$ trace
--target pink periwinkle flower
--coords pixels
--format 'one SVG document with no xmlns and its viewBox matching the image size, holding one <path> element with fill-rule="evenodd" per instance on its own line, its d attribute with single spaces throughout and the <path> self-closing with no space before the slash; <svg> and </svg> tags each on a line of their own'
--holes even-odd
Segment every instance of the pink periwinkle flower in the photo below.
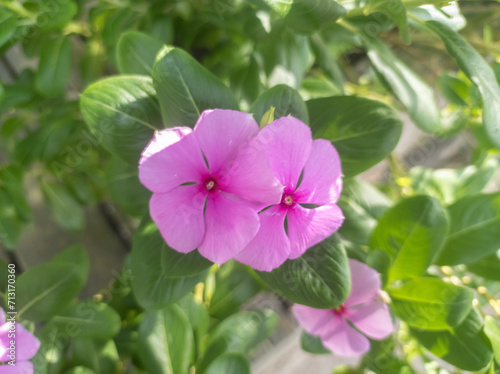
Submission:
<svg viewBox="0 0 500 374">
<path fill-rule="evenodd" d="M 33 364 L 29 361 L 36 353 L 40 346 L 40 341 L 21 325 L 10 320 L 11 316 L 7 319 L 4 311 L 0 309 L 0 374 L 34 374 Z"/>
<path fill-rule="evenodd" d="M 351 275 L 351 292 L 343 305 L 334 309 L 316 309 L 306 306 L 297 304 L 293 306 L 293 313 L 299 323 L 309 334 L 319 336 L 324 346 L 333 352 L 343 356 L 351 357 L 365 354 L 370 349 L 370 343 L 366 336 L 376 340 L 380 340 L 388 337 L 394 329 L 390 313 L 386 305 L 377 299 L 381 286 L 379 274 L 368 266 L 356 260 L 349 259 L 349 263 Z M 348 321 L 356 327 L 351 327 Z"/>
<path fill-rule="evenodd" d="M 342 174 L 340 160 L 337 152 L 329 141 L 322 139 L 313 140 L 310 128 L 295 117 L 282 117 L 263 128 L 256 137 L 255 142 L 264 147 L 274 173 L 284 188 L 281 200 L 277 203 L 260 212 L 260 229 L 252 241 L 234 258 L 239 261 L 261 271 L 270 271 L 279 266 L 287 259 L 299 258 L 307 249 L 328 237 L 340 227 L 345 217 L 336 203 L 342 190 Z"/>
<path fill-rule="evenodd" d="M 153 193 L 150 203 L 150 213 L 165 241 L 172 248 L 184 254 L 198 248 L 201 255 L 214 262 L 220 264 L 232 258 L 246 246 L 256 234 L 259 228 L 258 211 L 264 206 L 279 203 L 282 192 L 282 187 L 274 176 L 265 154 L 254 141 L 259 129 L 258 125 L 250 114 L 229 110 L 215 110 L 203 111 L 193 131 L 185 126 L 159 131 L 143 153 L 139 165 L 139 179 Z"/>
</svg>

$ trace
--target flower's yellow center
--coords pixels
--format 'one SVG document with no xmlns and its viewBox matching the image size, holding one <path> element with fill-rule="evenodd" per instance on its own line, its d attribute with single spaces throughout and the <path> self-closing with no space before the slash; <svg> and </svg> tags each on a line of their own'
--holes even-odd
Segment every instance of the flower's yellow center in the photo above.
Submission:
<svg viewBox="0 0 500 374">
<path fill-rule="evenodd" d="M 206 189 L 210 191 L 215 185 L 215 183 L 212 179 L 211 181 L 209 181 L 205 184 L 206 188 Z"/>
<path fill-rule="evenodd" d="M 290 206 L 292 205 L 294 201 L 292 196 L 288 195 L 283 197 L 283 202 L 285 205 Z"/>
</svg>

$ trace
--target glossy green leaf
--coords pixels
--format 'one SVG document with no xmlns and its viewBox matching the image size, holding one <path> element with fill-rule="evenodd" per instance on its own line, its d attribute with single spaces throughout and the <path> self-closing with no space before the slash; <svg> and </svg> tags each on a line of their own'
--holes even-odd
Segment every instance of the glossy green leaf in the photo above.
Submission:
<svg viewBox="0 0 500 374">
<path fill-rule="evenodd" d="M 350 274 L 345 251 L 338 237 L 334 234 L 329 238 L 307 250 L 304 255 L 294 260 L 288 260 L 278 268 L 270 272 L 258 272 L 259 276 L 278 294 L 292 302 L 316 308 L 335 308 L 344 302 L 350 291 Z"/>
<path fill-rule="evenodd" d="M 364 245 L 368 245 L 369 239 L 372 231 L 376 226 L 378 217 L 391 205 L 390 199 L 377 189 L 368 183 L 362 181 L 361 179 L 350 178 L 344 180 L 343 188 L 338 203 L 345 217 L 344 222 L 338 232 L 345 238 L 353 242 Z"/>
<path fill-rule="evenodd" d="M 135 31 L 128 31 L 120 36 L 116 50 L 118 67 L 120 74 L 134 74 L 151 75 L 156 56 L 162 48 L 164 44 L 160 41 L 146 34 Z"/>
<path fill-rule="evenodd" d="M 496 363 L 500 365 L 500 327 L 494 318 L 490 316 L 485 316 L 485 322 L 484 331 L 490 340 L 492 347 Z"/>
<path fill-rule="evenodd" d="M 250 364 L 247 359 L 243 354 L 233 352 L 224 354 L 216 358 L 210 365 L 204 373 L 207 374 L 250 374 L 251 372 L 250 368 Z"/>
<path fill-rule="evenodd" d="M 309 118 L 307 108 L 304 102 L 297 91 L 290 87 L 285 85 L 277 85 L 263 93 L 255 102 L 250 110 L 258 124 L 260 122 L 265 113 L 269 111 L 271 107 L 275 107 L 274 114 L 274 120 L 286 116 L 290 115 L 301 120 L 306 124 L 309 122 Z"/>
<path fill-rule="evenodd" d="M 119 314 L 106 304 L 89 301 L 85 301 L 73 305 L 59 313 L 51 319 L 51 323 L 62 330 L 66 329 L 71 330 L 73 338 L 91 338 L 108 339 L 115 335 L 119 332 L 121 326 L 121 322 Z"/>
<path fill-rule="evenodd" d="M 207 109 L 238 109 L 238 104 L 232 92 L 221 81 L 183 50 L 177 48 L 165 47 L 160 51 L 153 69 L 153 79 L 160 103 L 164 121 L 168 127 L 181 126 L 194 126 L 202 112 Z"/>
<path fill-rule="evenodd" d="M 331 352 L 325 348 L 319 336 L 314 336 L 309 334 L 304 331 L 302 331 L 300 339 L 301 347 L 304 351 L 314 354 L 330 354 Z"/>
<path fill-rule="evenodd" d="M 187 374 L 189 370 L 189 366 L 193 348 L 193 337 L 189 321 L 186 316 L 179 307 L 174 305 L 162 310 L 154 311 L 148 311 L 139 329 L 139 356 L 144 366 L 149 373 L 178 374 Z"/>
<path fill-rule="evenodd" d="M 49 97 L 54 97 L 63 93 L 68 83 L 70 77 L 72 64 L 72 48 L 71 41 L 69 36 L 63 36 L 45 43 L 42 48 L 39 64 L 35 79 L 35 86 L 38 92 L 44 96 Z"/>
<path fill-rule="evenodd" d="M 446 74 L 439 75 L 438 81 L 438 85 L 442 93 L 446 100 L 455 105 L 467 107 L 469 105 L 468 102 L 470 99 L 468 98 L 469 94 L 469 87 L 467 83 L 460 79 L 450 74 Z"/>
<path fill-rule="evenodd" d="M 458 4 L 459 3 L 439 0 L 414 0 L 406 2 L 406 6 L 411 7 L 408 11 L 420 19 L 426 21 L 432 20 L 443 24 L 456 31 L 463 29 L 466 26 L 467 22 L 466 18 L 462 15 Z M 416 27 L 421 26 L 415 22 L 412 24 Z M 428 4 L 431 6 L 419 6 Z"/>
<path fill-rule="evenodd" d="M 133 165 L 137 165 L 140 155 L 153 136 L 154 131 L 163 127 L 159 106 L 151 78 L 143 76 L 117 76 L 104 79 L 89 86 L 83 93 L 80 100 L 82 113 L 91 131 L 107 150 Z"/>
<path fill-rule="evenodd" d="M 330 25 L 335 24 L 336 20 L 346 13 L 346 9 L 333 0 L 317 0 L 313 1 L 297 0 L 292 0 L 291 8 L 290 8 L 285 17 L 285 21 L 288 26 L 299 33 L 311 34 L 320 30 Z"/>
<path fill-rule="evenodd" d="M 500 232 L 499 228 L 500 218 L 500 193 L 493 194 L 483 194 L 465 197 L 447 208 L 451 219 L 450 231 L 445 243 L 437 258 L 436 263 L 440 265 L 454 265 L 471 263 L 496 252 L 500 247 Z"/>
<path fill-rule="evenodd" d="M 436 21 L 431 21 L 424 22 L 430 29 L 442 39 L 448 51 L 456 60 L 459 66 L 467 76 L 477 87 L 481 95 L 483 107 L 483 123 L 487 134 L 491 142 L 500 148 L 500 88 L 492 69 L 476 50 L 461 36 L 455 31 L 449 27 Z"/>
<path fill-rule="evenodd" d="M 71 359 L 74 364 L 87 367 L 91 369 L 96 373 L 115 373 L 118 369 L 118 365 L 119 355 L 115 344 L 113 340 L 87 339 L 73 339 L 72 346 L 72 357 Z"/>
<path fill-rule="evenodd" d="M 391 153 L 398 141 L 401 134 L 402 124 L 398 114 L 391 108 L 383 103 L 355 96 L 338 96 L 311 100 L 306 103 L 308 110 L 314 138 L 322 138 L 330 140 L 340 154 L 343 174 L 348 177 L 356 175 L 378 163 Z"/>
<path fill-rule="evenodd" d="M 367 43 L 368 51 L 368 57 L 377 76 L 383 85 L 404 105 L 413 121 L 419 128 L 426 132 L 437 133 L 445 131 L 441 123 L 433 89 L 429 86 L 414 72 L 394 55 L 388 47 L 381 41 L 377 39 L 369 39 Z"/>
<path fill-rule="evenodd" d="M 17 26 L 17 21 L 15 16 L 11 12 L 4 8 L 3 7 L 0 17 L 0 47 L 7 43 L 14 34 Z"/>
<path fill-rule="evenodd" d="M 390 294 L 392 302 L 391 308 L 399 318 L 407 323 L 411 326 L 426 330 L 442 330 L 459 325 L 463 321 L 470 311 L 472 307 L 472 301 L 474 297 L 472 290 L 445 282 L 438 278 L 417 278 L 406 281 L 402 286 L 390 288 Z"/>
<path fill-rule="evenodd" d="M 371 248 L 384 250 L 390 257 L 393 263 L 388 277 L 392 280 L 397 280 L 418 277 L 425 272 L 435 257 L 444 242 L 448 229 L 448 218 L 446 212 L 438 200 L 428 196 L 417 196 L 401 200 L 398 204 L 387 210 L 380 218 L 371 238 L 370 243 Z"/>
<path fill-rule="evenodd" d="M 433 354 L 447 362 L 461 369 L 473 371 L 479 370 L 485 367 L 490 363 L 492 356 L 492 351 L 488 339 L 483 330 L 483 320 L 477 311 L 473 309 L 461 324 L 455 327 L 451 330 L 435 331 L 423 330 L 411 328 L 412 335 L 426 348 Z"/>
<path fill-rule="evenodd" d="M 85 226 L 85 218 L 83 209 L 66 187 L 61 184 L 48 182 L 42 182 L 41 188 L 47 202 L 51 209 L 51 212 L 56 222 L 66 229 L 75 232 L 83 230 Z"/>
<path fill-rule="evenodd" d="M 400 35 L 405 44 L 410 44 L 411 40 L 410 31 L 405 6 L 401 0 L 370 0 L 369 5 L 369 12 L 380 12 L 389 17 L 393 20 L 394 24 L 398 27 Z"/>
<path fill-rule="evenodd" d="M 264 0 L 265 3 L 272 9 L 281 16 L 284 17 L 290 10 L 292 6 L 293 0 Z"/>
<path fill-rule="evenodd" d="M 476 262 L 468 263 L 467 266 L 468 271 L 485 278 L 493 280 L 500 281 L 500 250 L 495 253 L 491 255 L 482 258 Z"/>
</svg>

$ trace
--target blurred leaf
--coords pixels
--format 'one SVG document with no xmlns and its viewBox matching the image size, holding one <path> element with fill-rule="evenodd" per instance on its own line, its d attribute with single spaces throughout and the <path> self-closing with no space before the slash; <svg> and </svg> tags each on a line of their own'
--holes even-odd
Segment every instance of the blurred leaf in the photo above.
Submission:
<svg viewBox="0 0 500 374">
<path fill-rule="evenodd" d="M 444 97 L 451 103 L 460 106 L 468 107 L 469 95 L 469 87 L 466 82 L 452 75 L 444 73 L 438 77 L 438 85 Z"/>
<path fill-rule="evenodd" d="M 297 91 L 290 87 L 285 85 L 277 85 L 263 93 L 255 102 L 250 110 L 254 117 L 257 123 L 260 123 L 265 113 L 269 111 L 271 107 L 275 107 L 274 114 L 274 120 L 290 115 L 301 120 L 307 124 L 309 122 L 309 118 L 307 108 L 304 102 Z"/>
<path fill-rule="evenodd" d="M 342 304 L 348 296 L 350 289 L 350 276 L 345 251 L 338 237 L 334 234 L 329 238 L 307 250 L 302 257 L 292 260 L 287 260 L 278 268 L 270 272 L 257 272 L 262 279 L 279 295 L 295 303 L 321 309 L 334 308 Z"/>
<path fill-rule="evenodd" d="M 8 249 L 14 249 L 19 241 L 22 228 L 22 222 L 16 211 L 14 202 L 8 192 L 3 189 L 0 189 L 0 242 Z"/>
<path fill-rule="evenodd" d="M 423 274 L 432 262 L 444 242 L 448 229 L 448 218 L 446 212 L 438 200 L 428 196 L 416 196 L 401 200 L 400 202 L 383 213 L 372 235 L 370 242 L 370 248 L 384 250 L 391 258 L 392 264 L 389 274 L 390 280 L 399 280 L 417 277 Z"/>
<path fill-rule="evenodd" d="M 174 305 L 167 308 L 156 311 L 148 311 L 139 329 L 139 356 L 144 366 L 149 373 L 178 374 L 187 374 L 189 370 L 189 366 L 193 348 L 193 337 L 191 327 L 187 318 L 178 306 Z"/>
<path fill-rule="evenodd" d="M 409 280 L 399 287 L 393 287 L 389 290 L 392 302 L 391 308 L 398 317 L 411 326 L 426 330 L 444 330 L 459 325 L 471 311 L 474 295 L 472 290 L 445 282 L 437 278 L 418 278 Z"/>
<path fill-rule="evenodd" d="M 45 199 L 49 206 L 52 214 L 57 223 L 66 229 L 75 232 L 83 230 L 85 226 L 85 217 L 83 209 L 66 187 L 60 184 L 48 182 L 42 182 L 41 186 Z"/>
<path fill-rule="evenodd" d="M 477 261 L 467 264 L 467 270 L 475 274 L 485 278 L 493 280 L 500 281 L 500 251 L 497 252 L 488 256 L 484 257 Z"/>
<path fill-rule="evenodd" d="M 471 263 L 496 252 L 500 247 L 500 230 L 498 229 L 500 220 L 500 193 L 493 194 L 482 194 L 463 198 L 448 207 L 449 215 L 451 219 L 450 231 L 444 245 L 437 258 L 436 263 L 440 265 L 454 265 Z"/>
<path fill-rule="evenodd" d="M 323 138 L 331 141 L 339 153 L 342 165 L 343 174 L 347 177 L 353 176 L 373 166 L 390 154 L 395 147 L 401 134 L 402 123 L 397 113 L 391 108 L 383 103 L 354 96 L 338 96 L 311 100 L 306 103 L 310 118 L 310 125 L 312 129 L 314 138 Z"/>
<path fill-rule="evenodd" d="M 159 54 L 153 69 L 153 79 L 160 103 L 164 122 L 168 127 L 181 126 L 194 126 L 202 112 L 207 109 L 238 109 L 238 104 L 232 92 L 221 81 L 184 51 L 178 48 L 164 47 Z"/>
<path fill-rule="evenodd" d="M 331 352 L 323 346 L 320 336 L 313 336 L 309 334 L 302 330 L 300 340 L 301 344 L 301 348 L 305 351 L 314 354 L 330 354 Z"/>
<path fill-rule="evenodd" d="M 368 55 L 374 71 L 381 82 L 405 107 L 414 123 L 421 129 L 426 132 L 433 133 L 438 133 L 446 130 L 440 122 L 439 111 L 437 107 L 433 89 L 426 84 L 420 77 L 395 56 L 389 48 L 381 41 L 377 39 L 369 39 L 368 46 Z"/>
<path fill-rule="evenodd" d="M 204 350 L 206 342 L 206 334 L 209 328 L 210 318 L 206 307 L 203 302 L 192 294 L 188 294 L 177 303 L 177 304 L 187 317 L 193 331 L 196 357 L 200 355 Z"/>
<path fill-rule="evenodd" d="M 3 121 L 2 125 L 0 129 L 0 135 L 3 137 L 9 137 L 16 133 L 19 129 L 23 128 L 26 124 L 26 121 L 21 117 L 11 117 Z M 1 102 L 1 96 L 0 98 L 0 104 Z"/>
<path fill-rule="evenodd" d="M 143 76 L 117 76 L 104 79 L 89 86 L 83 93 L 80 100 L 82 113 L 91 131 L 107 150 L 133 165 L 137 165 L 140 155 L 153 136 L 155 130 L 162 128 L 162 123 L 159 106 L 151 79 Z"/>
<path fill-rule="evenodd" d="M 17 22 L 16 18 L 13 13 L 3 7 L 0 17 L 0 47 L 7 43 L 14 34 L 17 26 Z"/>
<path fill-rule="evenodd" d="M 496 363 L 500 365 L 500 328 L 495 319 L 490 316 L 485 316 L 485 324 L 484 331 L 490 340 L 492 347 Z"/>
<path fill-rule="evenodd" d="M 246 357 L 239 353 L 226 353 L 216 358 L 210 365 L 204 373 L 207 374 L 250 374 L 250 364 Z"/>
<path fill-rule="evenodd" d="M 448 51 L 457 61 L 460 68 L 477 87 L 482 97 L 483 111 L 483 123 L 489 139 L 500 149 L 500 89 L 494 73 L 492 69 L 476 50 L 463 38 L 459 34 L 449 27 L 439 22 L 430 20 L 425 23 L 430 29 L 442 39 Z"/>
<path fill-rule="evenodd" d="M 85 285 L 87 281 L 89 274 L 90 267 L 89 258 L 84 246 L 80 244 L 76 244 L 71 246 L 56 254 L 53 258 L 51 262 L 54 263 L 61 263 L 71 265 L 77 265 L 77 269 L 80 280 L 83 285 Z"/>
<path fill-rule="evenodd" d="M 91 301 L 85 301 L 73 305 L 59 313 L 51 319 L 51 323 L 62 330 L 71 330 L 72 338 L 91 338 L 108 339 L 115 335 L 119 332 L 121 323 L 120 315 L 105 303 L 98 303 Z"/>
<path fill-rule="evenodd" d="M 483 323 L 482 319 L 477 311 L 473 309 L 461 324 L 450 330 L 434 331 L 411 328 L 412 335 L 426 348 L 434 355 L 453 365 L 461 369 L 473 371 L 479 370 L 487 366 L 490 362 L 492 357 L 492 353 L 488 339 L 483 330 Z"/>
<path fill-rule="evenodd" d="M 401 0 L 370 0 L 369 5 L 369 12 L 379 12 L 383 13 L 391 18 L 399 30 L 400 35 L 405 44 L 409 45 L 411 42 L 411 38 L 405 6 Z"/>
<path fill-rule="evenodd" d="M 372 371 L 378 373 L 378 372 L 386 374 L 416 374 L 408 365 L 407 361 L 398 357 L 398 353 L 395 353 L 396 343 L 392 337 L 380 341 L 376 340 L 370 340 L 370 351 L 366 354 L 364 356 L 362 360 L 362 364 Z M 351 373 L 347 372 L 346 374 L 358 374 L 356 373 Z M 339 374 L 345 374 L 340 372 Z"/>
<path fill-rule="evenodd" d="M 339 199 L 338 204 L 346 218 L 338 232 L 347 239 L 358 244 L 367 245 L 372 231 L 376 226 L 378 217 L 391 205 L 390 199 L 376 188 L 360 179 L 354 178 L 349 178 L 344 180 L 342 193 Z"/>
<path fill-rule="evenodd" d="M 461 13 L 457 1 L 444 1 L 436 0 L 432 1 L 426 0 L 428 1 L 421 1 L 426 5 L 424 5 L 409 9 L 410 12 L 419 18 L 425 21 L 429 21 L 432 20 L 443 24 L 456 31 L 463 29 L 466 25 L 467 22 L 465 18 Z M 418 27 L 417 23 L 413 24 Z"/>
<path fill-rule="evenodd" d="M 253 55 L 249 57 L 249 61 L 232 69 L 230 76 L 230 88 L 235 94 L 238 101 L 244 103 L 248 107 L 258 98 L 263 88 L 263 86 L 260 80 L 260 68 L 254 56 Z"/>
<path fill-rule="evenodd" d="M 135 31 L 126 31 L 119 39 L 117 47 L 117 59 L 119 72 L 122 74 L 134 74 L 151 75 L 156 56 L 162 48 L 164 44 L 160 41 L 146 34 Z"/>
<path fill-rule="evenodd" d="M 291 7 L 284 18 L 287 25 L 297 32 L 305 34 L 311 34 L 335 23 L 337 19 L 344 15 L 346 13 L 346 9 L 333 0 L 316 0 L 312 1 L 302 0 L 293 0 Z"/>
<path fill-rule="evenodd" d="M 40 10 L 36 23 L 37 27 L 44 31 L 56 31 L 64 28 L 64 27 L 76 14 L 78 9 L 76 1 L 62 1 L 55 3 L 51 0 L 41 0 L 39 4 Z"/>
<path fill-rule="evenodd" d="M 96 373 L 116 373 L 118 366 L 119 355 L 115 344 L 113 340 L 74 339 L 72 343 L 72 362 L 77 365 L 85 366 L 91 369 Z"/>
<path fill-rule="evenodd" d="M 96 373 L 92 370 L 83 366 L 78 366 L 64 372 L 64 374 L 94 374 Z"/>
<path fill-rule="evenodd" d="M 290 10 L 292 6 L 293 0 L 264 0 L 265 3 L 272 9 L 281 16 L 284 17 Z"/>
<path fill-rule="evenodd" d="M 72 64 L 72 44 L 69 36 L 63 36 L 49 41 L 43 45 L 42 49 L 37 74 L 36 72 L 35 84 L 37 91 L 45 97 L 54 97 L 63 93 L 68 83 L 70 77 Z"/>
<path fill-rule="evenodd" d="M 343 80 L 342 72 L 338 63 L 328 49 L 328 47 L 322 39 L 319 34 L 313 34 L 310 39 L 311 48 L 315 56 L 316 62 L 330 80 L 334 83 L 336 87 L 339 91 L 339 95 L 344 95 Z"/>
<path fill-rule="evenodd" d="M 36 331 L 35 335 L 40 341 L 40 347 L 36 354 L 31 360 L 34 365 L 34 374 L 59 374 L 63 366 L 66 351 L 69 344 L 68 333 L 57 328 L 49 322 L 44 325 L 40 330 Z"/>
</svg>

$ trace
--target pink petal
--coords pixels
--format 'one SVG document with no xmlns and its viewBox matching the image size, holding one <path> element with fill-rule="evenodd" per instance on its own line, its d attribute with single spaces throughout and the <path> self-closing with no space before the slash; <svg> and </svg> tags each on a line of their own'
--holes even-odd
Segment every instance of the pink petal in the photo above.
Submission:
<svg viewBox="0 0 500 374">
<path fill-rule="evenodd" d="M 6 365 L 0 366 L 0 374 L 33 374 L 34 370 L 33 365 L 30 361 L 17 361 L 14 366 L 10 365 Z"/>
<path fill-rule="evenodd" d="M 139 166 L 139 178 L 142 184 L 153 192 L 160 193 L 165 193 L 184 183 L 202 182 L 203 176 L 207 174 L 207 168 L 205 163 L 198 143 L 195 136 L 183 128 L 164 129 L 155 135 L 155 137 L 144 151 Z"/>
<path fill-rule="evenodd" d="M 343 318 L 339 318 L 339 320 L 327 328 L 324 329 L 320 336 L 323 344 L 326 348 L 339 355 L 349 357 L 353 357 L 362 355 L 369 351 L 370 345 L 369 340 L 363 335 L 350 326 Z"/>
<path fill-rule="evenodd" d="M 351 290 L 350 294 L 345 302 L 345 306 L 347 307 L 369 302 L 373 300 L 378 294 L 381 287 L 381 282 L 379 273 L 365 264 L 353 259 L 349 259 L 349 264 L 351 276 Z"/>
<path fill-rule="evenodd" d="M 267 206 L 280 203 L 283 189 L 283 187 L 274 175 L 270 166 L 269 161 L 263 148 L 254 137 L 243 144 L 229 170 L 224 172 L 219 181 L 222 190 L 235 194 L 249 201 L 260 202 Z"/>
<path fill-rule="evenodd" d="M 200 253 L 209 260 L 218 264 L 221 264 L 234 257 L 248 244 L 258 231 L 259 227 L 259 221 L 257 211 L 246 204 L 243 200 L 236 199 L 232 196 L 220 192 L 209 195 L 205 210 L 206 228 L 206 233 L 203 242 L 198 248 Z"/>
<path fill-rule="evenodd" d="M 261 271 L 269 271 L 280 266 L 288 257 L 290 250 L 290 245 L 284 229 L 284 222 L 286 215 L 286 210 L 277 205 L 264 211 L 259 214 L 260 222 L 260 228 L 256 235 L 244 249 L 236 255 L 235 259 L 240 262 L 250 266 L 254 269 Z"/>
<path fill-rule="evenodd" d="M 203 153 L 208 163 L 211 174 L 218 174 L 227 164 L 232 162 L 236 156 L 241 145 L 248 139 L 256 135 L 259 129 L 257 124 L 251 114 L 230 110 L 214 109 L 216 110 L 207 110 L 202 113 L 194 129 L 194 133 L 197 138 Z"/>
<path fill-rule="evenodd" d="M 305 203 L 323 205 L 336 203 L 340 195 L 342 187 L 342 174 L 340 160 L 339 156 L 336 150 L 329 141 L 322 139 L 317 139 L 312 142 L 312 147 L 310 155 L 304 167 L 303 177 L 301 183 L 296 192 L 298 202 Z"/>
<path fill-rule="evenodd" d="M 355 309 L 348 309 L 346 317 L 348 319 L 362 332 L 372 339 L 378 339 L 378 340 L 387 338 L 394 330 L 393 323 L 388 309 L 386 305 L 380 302 L 369 302 Z"/>
<path fill-rule="evenodd" d="M 335 315 L 332 310 L 328 309 L 317 309 L 302 305 L 298 304 L 295 304 L 292 309 L 292 313 L 300 325 L 304 330 L 310 334 L 315 335 L 319 335 L 325 328 L 327 324 L 332 325 L 336 323 L 340 322 L 340 318 Z"/>
<path fill-rule="evenodd" d="M 284 186 L 294 190 L 311 151 L 312 137 L 310 128 L 298 119 L 291 117 L 282 117 L 263 128 L 257 137 L 257 141 L 265 148 L 275 175 Z"/>
<path fill-rule="evenodd" d="M 40 346 L 40 341 L 20 324 L 16 324 L 16 359 L 19 361 L 29 360 L 35 355 L 38 350 Z"/>
<path fill-rule="evenodd" d="M 162 236 L 170 247 L 180 252 L 185 253 L 189 252 L 195 249 L 202 243 L 205 233 L 205 222 L 203 213 L 204 207 L 207 197 L 207 193 L 203 193 L 199 185 L 187 185 L 185 186 L 180 186 L 164 194 L 154 193 L 150 201 L 150 214 L 152 218 L 157 225 Z"/>
<path fill-rule="evenodd" d="M 298 204 L 289 209 L 288 214 L 288 235 L 291 246 L 290 259 L 294 259 L 299 257 L 309 248 L 327 238 L 340 227 L 344 219 L 342 212 L 337 205 L 326 205 L 312 209 L 306 209 Z"/>
</svg>

